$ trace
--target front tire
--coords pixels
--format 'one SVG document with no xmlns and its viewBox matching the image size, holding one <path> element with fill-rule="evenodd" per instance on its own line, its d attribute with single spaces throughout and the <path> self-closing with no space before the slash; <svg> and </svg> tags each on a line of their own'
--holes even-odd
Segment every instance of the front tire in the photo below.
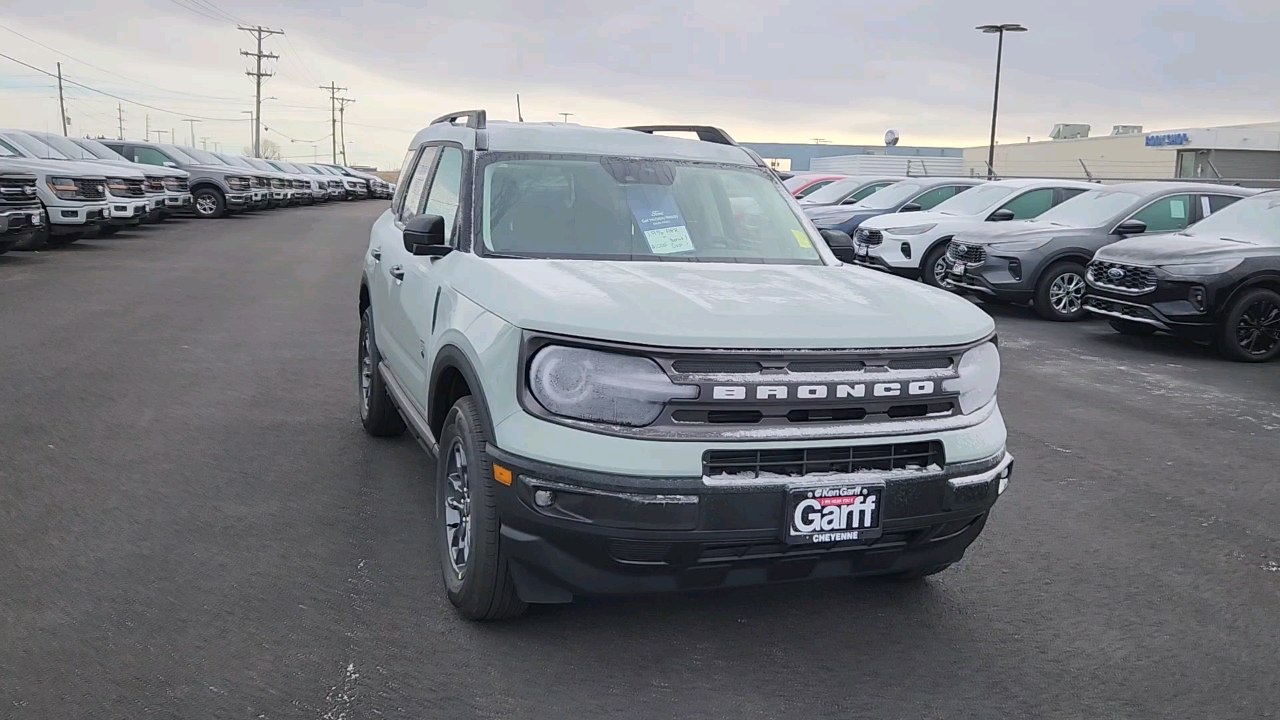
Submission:
<svg viewBox="0 0 1280 720">
<path fill-rule="evenodd" d="M 1226 358 L 1240 362 L 1265 362 L 1280 356 L 1280 293 L 1264 288 L 1257 288 L 1246 292 L 1233 303 L 1225 315 L 1217 343 L 1219 350 Z"/>
<path fill-rule="evenodd" d="M 945 241 L 932 249 L 922 258 L 921 273 L 921 279 L 928 285 L 941 288 L 946 275 L 946 254 L 948 245 Z"/>
<path fill-rule="evenodd" d="M 449 600 L 465 618 L 478 621 L 508 619 L 522 614 L 528 606 L 518 597 L 501 541 L 491 462 L 484 451 L 488 439 L 474 397 L 466 396 L 458 400 L 450 411 L 443 429 L 437 463 L 436 504 L 441 571 Z"/>
<path fill-rule="evenodd" d="M 362 425 L 367 433 L 376 437 L 393 437 L 401 435 L 406 428 L 405 422 L 390 397 L 379 369 L 381 359 L 374 340 L 371 308 L 366 308 L 362 314 L 357 368 L 360 394 L 360 414 Z"/>
<path fill-rule="evenodd" d="M 1034 298 L 1034 308 L 1036 313 L 1046 320 L 1061 322 L 1071 322 L 1081 320 L 1086 314 L 1082 301 L 1085 288 L 1085 269 L 1081 264 L 1071 261 L 1054 263 L 1042 276 L 1037 285 Z"/>
<path fill-rule="evenodd" d="M 1111 319 L 1108 323 L 1114 330 L 1121 334 L 1130 336 L 1145 337 L 1153 335 L 1157 332 L 1156 328 L 1148 324 L 1132 321 L 1116 319 Z"/>
<path fill-rule="evenodd" d="M 225 198 L 221 192 L 212 188 L 200 188 L 193 193 L 193 209 L 196 217 L 202 219 L 215 219 L 220 218 L 227 214 Z"/>
</svg>

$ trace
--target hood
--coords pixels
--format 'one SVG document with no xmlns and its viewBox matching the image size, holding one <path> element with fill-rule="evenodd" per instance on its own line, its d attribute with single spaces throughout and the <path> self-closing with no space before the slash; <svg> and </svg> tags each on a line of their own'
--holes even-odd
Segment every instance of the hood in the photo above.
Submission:
<svg viewBox="0 0 1280 720">
<path fill-rule="evenodd" d="M 106 168 L 93 163 L 58 160 L 41 160 L 23 157 L 19 158 L 11 158 L 5 157 L 4 161 L 13 166 L 21 167 L 49 175 L 57 176 L 62 175 L 77 177 L 106 178 Z"/>
<path fill-rule="evenodd" d="M 1128 264 L 1152 266 L 1170 264 L 1189 264 L 1194 262 L 1253 256 L 1269 256 L 1280 255 L 1280 246 L 1238 242 L 1207 236 L 1175 234 L 1156 234 L 1125 239 L 1101 248 L 1095 255 L 1095 259 Z"/>
<path fill-rule="evenodd" d="M 955 241 L 977 245 L 1045 237 L 1083 236 L 1091 233 L 1090 229 L 1076 228 L 1033 220 L 984 223 L 956 237 Z"/>
<path fill-rule="evenodd" d="M 830 208 L 821 207 L 813 211 L 806 210 L 806 214 L 817 227 L 822 228 L 841 226 L 851 222 L 855 228 L 867 220 L 885 214 L 890 211 L 882 210 L 873 210 L 856 206 L 838 206 Z"/>
<path fill-rule="evenodd" d="M 995 329 L 991 318 L 969 301 L 947 292 L 871 270 L 847 266 L 809 266 L 714 263 L 502 259 L 481 258 L 469 253 L 453 253 L 445 260 L 459 263 L 459 284 L 471 300 L 517 327 L 579 337 L 657 346 L 714 349 L 841 349 L 913 347 L 963 344 L 983 338 Z"/>
<path fill-rule="evenodd" d="M 194 164 L 190 165 L 183 165 L 182 168 L 190 172 L 214 173 L 226 175 L 248 176 L 252 176 L 259 173 L 255 171 L 223 165 L 215 165 Z"/>
<path fill-rule="evenodd" d="M 919 211 L 904 213 L 891 213 L 875 216 L 863 222 L 861 226 L 872 229 L 882 229 L 897 227 L 905 227 L 926 224 L 935 224 L 958 221 L 972 221 L 977 216 L 959 215 L 953 215 L 929 211 Z"/>
<path fill-rule="evenodd" d="M 136 164 L 128 161 L 94 160 L 84 160 L 79 162 L 99 168 L 99 172 L 114 177 L 141 179 L 149 174 Z"/>
</svg>

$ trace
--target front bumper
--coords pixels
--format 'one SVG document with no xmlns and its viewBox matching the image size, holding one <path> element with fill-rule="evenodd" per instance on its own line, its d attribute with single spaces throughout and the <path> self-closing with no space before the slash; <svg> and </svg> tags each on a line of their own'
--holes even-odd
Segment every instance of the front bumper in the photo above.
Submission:
<svg viewBox="0 0 1280 720">
<path fill-rule="evenodd" d="M 226 204 L 228 208 L 237 208 L 242 209 L 252 201 L 252 197 L 251 193 L 237 192 L 225 194 Z"/>
<path fill-rule="evenodd" d="M 48 208 L 48 219 L 51 233 L 56 234 L 68 232 L 75 232 L 109 222 L 111 210 L 109 203 L 104 201 L 63 205 L 56 205 Z"/>
<path fill-rule="evenodd" d="M 5 240 L 11 240 L 13 235 L 31 233 L 45 226 L 44 211 L 38 206 L 0 210 L 0 236 L 5 236 Z"/>
<path fill-rule="evenodd" d="M 1084 310 L 1096 316 L 1139 323 L 1191 340 L 1206 341 L 1215 339 L 1221 320 L 1221 309 L 1241 279 L 1228 274 L 1212 277 L 1192 279 L 1185 278 L 1173 279 L 1161 272 L 1156 290 L 1139 294 L 1117 292 L 1099 287 L 1089 280 L 1083 300 Z"/>
<path fill-rule="evenodd" d="M 176 192 L 165 195 L 164 204 L 166 209 L 175 211 L 180 210 L 185 210 L 190 211 L 193 207 L 193 197 L 191 193 L 187 192 Z"/>
<path fill-rule="evenodd" d="M 825 577 L 892 574 L 951 563 L 959 559 L 982 530 L 989 513 L 1012 476 L 1013 458 L 1005 451 L 983 460 L 947 464 L 943 469 L 890 471 L 865 475 L 884 482 L 881 537 L 866 541 L 789 545 L 784 540 L 789 489 L 855 485 L 862 474 L 755 480 L 738 485 L 700 477 L 642 478 L 576 470 L 518 457 L 490 445 L 490 459 L 512 471 L 511 486 L 496 484 L 502 540 L 520 596 L 528 602 L 564 602 L 576 595 L 612 595 L 750 585 Z M 533 499 L 537 491 L 551 492 L 552 504 L 542 507 Z"/>
<path fill-rule="evenodd" d="M 150 204 L 148 200 L 123 200 L 113 199 L 109 201 L 110 225 L 129 226 L 139 224 L 149 211 Z"/>
<path fill-rule="evenodd" d="M 1021 303 L 1032 301 L 1034 294 L 1034 283 L 1040 262 L 1025 262 L 1019 257 L 995 255 L 989 251 L 986 259 L 980 264 L 951 263 L 946 278 L 947 288 L 971 292 L 983 296 Z"/>
</svg>

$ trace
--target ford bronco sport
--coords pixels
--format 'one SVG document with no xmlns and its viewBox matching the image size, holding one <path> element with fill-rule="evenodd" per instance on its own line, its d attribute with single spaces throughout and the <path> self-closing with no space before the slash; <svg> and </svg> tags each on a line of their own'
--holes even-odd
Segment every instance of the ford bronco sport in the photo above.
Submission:
<svg viewBox="0 0 1280 720">
<path fill-rule="evenodd" d="M 1005 428 L 995 397 L 1000 365 L 991 318 L 968 302 L 941 290 L 840 263 L 761 159 L 716 128 L 697 126 L 601 129 L 565 124 L 487 122 L 484 110 L 440 117 L 413 139 L 391 208 L 373 224 L 359 291 L 360 335 L 357 364 L 362 426 L 373 436 L 399 436 L 407 427 L 434 459 L 439 557 L 447 596 L 467 619 L 497 619 L 517 615 L 529 603 L 569 602 L 574 596 L 684 590 L 839 576 L 924 577 L 954 564 L 979 534 L 1012 472 Z M 696 132 L 698 140 L 659 135 L 668 131 Z"/>
</svg>

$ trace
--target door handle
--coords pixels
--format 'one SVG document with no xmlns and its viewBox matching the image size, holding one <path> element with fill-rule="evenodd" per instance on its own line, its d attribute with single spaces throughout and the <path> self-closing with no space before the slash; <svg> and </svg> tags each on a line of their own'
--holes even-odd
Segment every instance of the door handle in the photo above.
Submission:
<svg viewBox="0 0 1280 720">
<path fill-rule="evenodd" d="M 382 254 L 380 248 L 374 247 L 370 252 L 371 256 L 375 262 L 380 262 Z"/>
<path fill-rule="evenodd" d="M 406 273 L 402 265 L 394 265 L 388 270 L 391 277 L 398 282 L 402 282 Z"/>
</svg>

